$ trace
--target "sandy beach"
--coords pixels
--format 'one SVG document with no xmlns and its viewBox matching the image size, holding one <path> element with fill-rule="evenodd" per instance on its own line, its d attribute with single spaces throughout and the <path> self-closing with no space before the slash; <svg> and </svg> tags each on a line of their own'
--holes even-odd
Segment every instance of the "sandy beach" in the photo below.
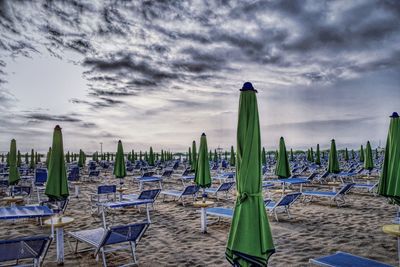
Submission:
<svg viewBox="0 0 400 267">
<path fill-rule="evenodd" d="M 288 219 L 287 214 L 280 214 L 278 223 L 271 215 L 269 218 L 276 250 L 269 260 L 269 266 L 308 266 L 309 259 L 340 251 L 348 252 L 397 266 L 397 239 L 382 232 L 382 225 L 391 223 L 395 213 L 395 208 L 387 203 L 387 199 L 354 189 L 347 197 L 347 204 L 339 208 L 333 206 L 326 200 L 317 200 L 310 203 L 297 202 L 291 209 L 292 218 Z M 209 217 L 208 233 L 204 234 L 200 233 L 200 212 L 190 202 L 185 206 L 167 197 L 164 203 L 160 195 L 156 201 L 155 210 L 150 212 L 152 223 L 137 247 L 138 266 L 230 266 L 225 258 L 225 247 L 231 221 L 223 218 L 218 222 L 216 218 Z M 72 197 L 65 215 L 74 217 L 75 222 L 65 228 L 65 232 L 101 227 L 101 218 L 90 213 L 89 193 L 94 193 L 99 183 L 86 181 L 81 187 L 80 199 Z M 39 226 L 36 220 L 18 220 L 14 223 L 3 220 L 0 232 L 0 239 L 51 233 L 49 228 Z M 146 217 L 145 209 L 120 209 L 107 216 L 108 224 L 113 225 L 145 221 Z M 73 254 L 68 243 L 68 237 L 66 237 L 65 248 L 65 266 L 101 266 L 101 259 L 97 263 L 92 252 Z M 130 259 L 129 250 L 108 254 L 107 259 L 109 266 L 115 266 L 127 263 Z M 57 266 L 55 241 L 53 241 L 43 266 Z M 174 175 L 164 182 L 164 189 L 183 187 L 178 175 Z M 233 207 L 235 201 L 231 192 L 228 199 L 215 200 L 215 206 Z M 139 193 L 137 183 L 127 182 L 133 178 L 128 176 L 125 183 L 129 189 L 127 193 Z M 312 187 L 324 190 L 331 190 L 330 186 L 310 185 L 304 188 Z M 118 184 L 115 179 L 107 178 L 110 184 Z M 279 195 L 272 195 L 272 199 L 278 199 Z"/>
</svg>

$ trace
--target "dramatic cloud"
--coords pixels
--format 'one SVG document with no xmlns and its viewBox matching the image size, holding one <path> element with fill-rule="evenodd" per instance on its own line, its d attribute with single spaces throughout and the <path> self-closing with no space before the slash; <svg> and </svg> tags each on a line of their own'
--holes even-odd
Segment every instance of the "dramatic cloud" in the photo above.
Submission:
<svg viewBox="0 0 400 267">
<path fill-rule="evenodd" d="M 250 79 L 259 90 L 259 104 L 261 113 L 264 144 L 271 147 L 277 145 L 276 136 L 287 135 L 291 146 L 306 146 L 311 142 L 309 135 L 315 135 L 321 141 L 334 137 L 347 140 L 342 144 L 354 145 L 369 139 L 377 144 L 380 139 L 384 139 L 388 114 L 398 107 L 400 60 L 400 2 L 388 0 L 344 1 L 291 0 L 271 1 L 208 0 L 204 1 L 14 1 L 0 0 L 0 120 L 15 114 L 15 124 L 10 124 L 0 130 L 8 139 L 27 123 L 34 129 L 34 122 L 42 127 L 56 123 L 66 123 L 72 135 L 83 140 L 74 143 L 75 148 L 97 149 L 97 142 L 92 138 L 103 137 L 110 149 L 114 149 L 116 136 L 122 138 L 131 146 L 148 146 L 153 143 L 182 150 L 204 131 L 208 131 L 211 146 L 234 144 L 238 91 L 243 82 Z M 378 114 L 363 114 L 367 105 L 373 106 Z M 35 112 L 35 108 L 47 108 L 46 112 Z M 31 75 L 38 69 L 43 71 L 37 76 Z M 368 125 L 376 125 L 375 129 L 367 129 Z M 360 135 L 356 131 L 371 131 Z M 8 145 L 1 143 L 4 150 Z M 52 74 L 56 70 L 60 76 Z"/>
</svg>

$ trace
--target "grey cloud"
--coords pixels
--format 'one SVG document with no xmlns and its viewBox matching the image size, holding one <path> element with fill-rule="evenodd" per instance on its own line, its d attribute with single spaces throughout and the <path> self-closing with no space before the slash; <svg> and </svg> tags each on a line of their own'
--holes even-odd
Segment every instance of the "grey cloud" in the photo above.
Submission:
<svg viewBox="0 0 400 267">
<path fill-rule="evenodd" d="M 25 115 L 25 118 L 32 120 L 43 121 L 51 121 L 70 122 L 78 122 L 82 121 L 75 116 L 65 115 L 52 115 L 40 113 L 32 113 L 30 114 Z"/>
</svg>

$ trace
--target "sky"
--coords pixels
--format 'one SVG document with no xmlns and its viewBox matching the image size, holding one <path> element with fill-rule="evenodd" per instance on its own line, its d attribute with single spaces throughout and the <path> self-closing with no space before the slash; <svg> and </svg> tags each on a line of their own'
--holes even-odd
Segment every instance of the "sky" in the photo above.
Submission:
<svg viewBox="0 0 400 267">
<path fill-rule="evenodd" d="M 231 1 L 227 0 L 213 1 L 14 1 L 0 0 L 0 151 L 8 151 L 11 138 L 17 139 L 18 150 L 26 151 L 32 148 L 45 152 L 51 144 L 53 127 L 58 124 L 63 128 L 64 150 L 78 151 L 81 147 L 86 152 L 99 151 L 101 142 L 105 151 L 115 151 L 118 139 L 122 140 L 125 150 L 168 149 L 174 151 L 185 151 L 205 131 L 210 149 L 218 147 L 227 148 L 236 143 L 239 91 L 244 82 L 250 81 L 257 90 L 262 144 L 268 149 L 277 149 L 280 136 L 284 136 L 287 148 L 303 149 L 320 144 L 322 148 L 328 148 L 333 137 L 338 147 L 358 148 L 370 140 L 373 147 L 385 144 L 389 122 L 389 115 L 394 111 L 400 112 L 400 2 L 395 0 L 309 1 Z"/>
</svg>

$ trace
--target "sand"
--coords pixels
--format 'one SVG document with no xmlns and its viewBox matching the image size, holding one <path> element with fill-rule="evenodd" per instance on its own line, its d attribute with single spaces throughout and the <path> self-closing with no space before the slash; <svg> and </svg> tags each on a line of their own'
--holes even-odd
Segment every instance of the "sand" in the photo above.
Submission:
<svg viewBox="0 0 400 267">
<path fill-rule="evenodd" d="M 277 252 L 270 257 L 269 266 L 308 266 L 309 259 L 329 254 L 339 250 L 370 258 L 397 266 L 397 239 L 382 232 L 382 225 L 390 224 L 395 214 L 395 208 L 387 203 L 386 199 L 374 196 L 370 193 L 355 190 L 347 196 L 347 205 L 339 208 L 330 205 L 328 200 L 320 200 L 305 204 L 299 201 L 291 208 L 292 218 L 290 219 L 284 214 L 280 214 L 278 223 L 271 215 L 269 219 Z M 168 198 L 164 203 L 160 195 L 151 214 L 152 223 L 137 248 L 138 266 L 230 266 L 224 256 L 226 242 L 230 226 L 230 220 L 224 219 L 218 222 L 215 218 L 210 219 L 207 234 L 201 234 L 200 229 L 200 215 L 197 208 L 190 205 L 184 206 Z M 75 230 L 96 228 L 101 226 L 100 217 L 91 215 L 89 201 L 89 193 L 94 192 L 100 183 L 87 182 L 81 186 L 81 195 L 79 199 L 72 197 L 65 215 L 75 217 L 75 222 L 65 228 L 65 232 Z M 50 234 L 49 228 L 39 226 L 35 220 L 19 220 L 13 224 L 8 221 L 1 221 L 0 239 L 39 234 Z M 97 263 L 92 252 L 72 254 L 66 236 L 65 249 L 65 266 L 101 266 L 101 259 Z M 140 213 L 137 209 L 123 209 L 115 212 L 113 225 L 145 221 L 146 215 L 144 208 Z M 107 255 L 108 266 L 115 266 L 127 263 L 130 259 L 129 251 L 121 251 Z M 56 266 L 56 255 L 55 242 L 53 242 L 47 255 L 44 266 Z M 164 183 L 164 188 L 182 188 L 182 184 L 176 175 Z M 228 200 L 220 200 L 215 206 L 233 207 L 233 198 L 231 194 Z M 139 188 L 137 184 L 127 183 L 130 193 L 137 193 Z M 330 191 L 330 187 L 312 186 Z M 109 179 L 109 183 L 118 183 L 113 179 Z M 107 216 L 110 223 L 113 216 Z"/>
</svg>

